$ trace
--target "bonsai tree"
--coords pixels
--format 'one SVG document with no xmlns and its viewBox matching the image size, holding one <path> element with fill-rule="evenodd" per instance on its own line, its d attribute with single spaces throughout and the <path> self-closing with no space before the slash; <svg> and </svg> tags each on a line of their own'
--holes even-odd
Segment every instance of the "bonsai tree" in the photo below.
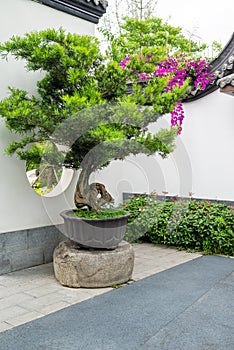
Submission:
<svg viewBox="0 0 234 350">
<path fill-rule="evenodd" d="M 74 202 L 77 207 L 85 206 L 98 212 L 104 204 L 113 200 L 103 184 L 95 183 L 89 184 L 89 177 L 93 172 L 106 166 L 114 159 L 122 159 L 131 154 L 145 153 L 151 155 L 157 152 L 164 157 L 172 151 L 175 138 L 178 132 L 178 126 L 163 130 L 153 134 L 148 131 L 149 124 L 156 121 L 161 116 L 172 111 L 175 107 L 177 102 L 181 100 L 190 87 L 192 79 L 188 74 L 179 82 L 170 83 L 175 76 L 175 71 L 167 71 L 163 74 L 150 75 L 150 79 L 144 79 L 144 87 L 139 82 L 138 71 L 146 73 L 155 70 L 157 64 L 165 58 L 164 52 L 159 56 L 159 49 L 156 56 L 149 57 L 148 52 L 144 59 L 130 59 L 128 64 L 114 60 L 108 61 L 101 55 L 98 41 L 95 37 L 66 33 L 62 28 L 58 30 L 50 29 L 37 32 L 27 33 L 22 37 L 15 36 L 8 41 L 0 45 L 0 51 L 2 59 L 7 59 L 8 55 L 12 55 L 17 59 L 24 60 L 26 69 L 30 71 L 41 71 L 41 80 L 37 81 L 37 94 L 32 95 L 27 91 L 13 87 L 9 88 L 10 95 L 0 102 L 0 116 L 4 117 L 9 130 L 19 135 L 20 139 L 11 143 L 6 151 L 9 155 L 15 153 L 19 158 L 33 164 L 41 164 L 41 154 L 37 148 L 49 141 L 54 146 L 49 148 L 49 156 L 50 162 L 54 151 L 56 162 L 70 168 L 81 169 L 74 196 Z M 59 145 L 69 146 L 62 161 L 58 154 Z M 130 79 L 133 84 L 131 94 L 126 94 L 127 85 Z"/>
</svg>

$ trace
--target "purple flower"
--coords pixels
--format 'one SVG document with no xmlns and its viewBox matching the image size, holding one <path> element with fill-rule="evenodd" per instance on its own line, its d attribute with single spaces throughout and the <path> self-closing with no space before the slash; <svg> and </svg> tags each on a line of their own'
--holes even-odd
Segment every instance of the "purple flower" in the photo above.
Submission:
<svg viewBox="0 0 234 350">
<path fill-rule="evenodd" d="M 139 61 L 141 61 L 141 66 L 145 62 L 149 70 L 149 66 L 152 62 L 152 72 L 153 73 L 137 72 L 137 76 L 140 81 L 149 81 L 152 77 L 159 78 L 164 77 L 168 78 L 167 86 L 164 90 L 164 92 L 173 92 L 174 87 L 182 87 L 187 79 L 190 78 L 190 91 L 193 87 L 197 90 L 204 90 L 208 84 L 212 83 L 214 78 L 212 74 L 209 72 L 210 68 L 209 64 L 204 60 L 198 59 L 194 61 L 187 57 L 183 53 L 174 57 L 168 57 L 168 59 L 165 59 L 158 64 L 153 63 L 153 60 L 150 62 L 154 55 L 149 55 L 144 60 L 142 56 L 138 56 Z M 181 102 L 177 102 L 177 103 L 174 109 L 171 113 L 171 126 L 178 126 L 178 134 L 180 134 L 182 130 L 181 126 L 184 118 L 184 113 L 183 106 Z M 127 62 L 131 61 L 131 57 L 127 57 L 119 63 L 124 70 L 127 66 Z"/>
<path fill-rule="evenodd" d="M 121 61 L 119 65 L 124 69 L 125 67 L 126 69 L 126 66 L 127 62 L 131 60 L 131 58 L 130 57 L 126 57 L 125 59 Z"/>
</svg>

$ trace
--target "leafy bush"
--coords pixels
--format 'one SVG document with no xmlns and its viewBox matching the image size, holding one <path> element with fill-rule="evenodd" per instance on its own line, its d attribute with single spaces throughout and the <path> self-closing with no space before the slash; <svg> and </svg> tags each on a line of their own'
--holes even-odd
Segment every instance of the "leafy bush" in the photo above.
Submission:
<svg viewBox="0 0 234 350">
<path fill-rule="evenodd" d="M 131 214 L 127 231 L 126 238 L 129 242 L 139 239 L 154 243 L 176 246 L 178 248 L 202 251 L 206 254 L 219 254 L 234 255 L 234 208 L 225 204 L 203 200 L 197 201 L 193 199 L 189 200 L 177 200 L 173 201 L 163 200 L 159 200 L 151 196 L 138 196 L 126 203 L 126 208 Z"/>
</svg>

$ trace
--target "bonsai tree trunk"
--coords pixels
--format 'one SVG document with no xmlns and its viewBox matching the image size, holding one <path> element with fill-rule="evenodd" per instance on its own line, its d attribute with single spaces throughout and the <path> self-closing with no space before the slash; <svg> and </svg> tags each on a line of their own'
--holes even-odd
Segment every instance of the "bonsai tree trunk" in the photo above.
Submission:
<svg viewBox="0 0 234 350">
<path fill-rule="evenodd" d="M 87 167 L 87 168 L 82 169 L 77 184 L 74 197 L 74 201 L 77 208 L 81 208 L 87 206 L 91 210 L 98 212 L 100 212 L 101 206 L 109 202 L 113 202 L 113 198 L 106 189 L 104 184 L 98 183 L 93 183 L 89 184 L 89 178 L 91 173 L 92 173 L 91 169 Z"/>
</svg>

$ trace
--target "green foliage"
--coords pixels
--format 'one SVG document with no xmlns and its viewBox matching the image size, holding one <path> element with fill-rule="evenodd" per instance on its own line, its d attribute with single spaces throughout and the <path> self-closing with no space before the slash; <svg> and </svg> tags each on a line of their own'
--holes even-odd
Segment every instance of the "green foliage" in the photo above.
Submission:
<svg viewBox="0 0 234 350">
<path fill-rule="evenodd" d="M 171 112 L 189 89 L 189 81 L 185 81 L 181 87 L 177 84 L 169 89 L 165 89 L 172 76 L 153 77 L 143 84 L 139 83 L 139 72 L 151 73 L 155 66 L 168 54 L 175 54 L 181 50 L 194 54 L 203 49 L 183 36 L 180 28 L 174 28 L 164 23 L 159 19 L 149 19 L 145 21 L 137 21 L 133 19 L 127 19 L 120 36 L 114 39 L 110 33 L 108 37 L 113 39 L 108 58 L 101 55 L 98 41 L 95 37 L 66 33 L 61 27 L 59 30 L 49 29 L 37 32 L 27 33 L 22 37 L 15 36 L 0 45 L 0 56 L 6 60 L 10 54 L 17 60 L 24 60 L 26 69 L 30 71 L 41 71 L 41 79 L 37 83 L 37 92 L 33 96 L 29 92 L 12 87 L 9 88 L 10 95 L 0 102 L 0 116 L 4 117 L 9 130 L 17 134 L 17 141 L 13 141 L 6 150 L 8 154 L 16 153 L 20 159 L 26 160 L 28 170 L 43 164 L 54 166 L 61 165 L 82 170 L 77 184 L 83 188 L 83 195 L 87 194 L 89 177 L 91 173 L 108 165 L 111 160 L 123 159 L 127 156 L 142 153 L 148 155 L 159 154 L 165 158 L 173 149 L 178 129 L 175 127 L 152 134 L 148 129 L 150 123 L 156 122 L 161 115 Z M 119 61 L 131 52 L 135 55 L 126 69 L 122 69 Z M 65 160 L 56 149 L 57 145 L 63 145 Z M 127 95 L 126 90 L 130 80 L 132 93 Z M 48 139 L 54 147 L 50 149 L 45 146 Z M 150 65 L 147 61 L 147 54 L 153 55 Z M 146 58 L 139 59 L 139 54 Z"/>
<path fill-rule="evenodd" d="M 104 64 L 100 65 L 100 66 L 97 71 L 96 76 L 98 83 L 98 84 L 102 97 L 108 100 L 112 100 L 122 96 L 125 92 L 127 87 L 126 83 L 128 78 L 127 73 L 127 72 L 122 69 L 119 64 L 119 62 L 111 61 L 104 65 Z"/>
<path fill-rule="evenodd" d="M 212 54 L 211 56 L 214 58 L 218 56 L 222 50 L 223 48 L 222 44 L 219 42 L 215 40 L 216 41 L 213 41 L 211 46 Z"/>
<path fill-rule="evenodd" d="M 55 131 L 61 123 L 68 119 L 74 122 L 60 139 L 61 143 L 66 145 L 66 136 L 72 132 L 77 137 L 66 157 L 64 164 L 70 167 L 79 168 L 89 151 L 101 143 L 108 146 L 101 162 L 92 167 L 92 171 L 107 165 L 111 159 L 124 159 L 125 155 L 136 154 L 145 147 L 146 154 L 152 154 L 157 151 L 164 156 L 172 151 L 176 134 L 175 130 L 165 130 L 156 135 L 149 134 L 147 130 L 148 124 L 157 120 L 159 116 L 173 109 L 176 101 L 184 94 L 184 88 L 178 88 L 172 93 L 163 93 L 167 80 L 163 78 L 148 83 L 144 90 L 135 82 L 131 97 L 125 94 L 126 84 L 129 79 L 129 71 L 122 69 L 116 61 L 108 62 L 101 56 L 97 39 L 89 36 L 81 36 L 69 33 L 60 28 L 59 30 L 49 29 L 38 32 L 26 33 L 23 37 L 15 36 L 8 41 L 0 45 L 0 51 L 1 57 L 7 59 L 10 54 L 19 60 L 24 59 L 26 69 L 32 71 L 42 71 L 42 79 L 37 82 L 37 94 L 33 97 L 29 92 L 15 88 L 9 88 L 10 96 L 0 101 L 0 116 L 4 117 L 8 128 L 15 133 L 20 135 L 20 139 L 11 143 L 7 149 L 8 154 L 15 153 L 22 159 L 27 161 L 29 170 L 40 163 L 41 151 L 39 151 L 38 145 L 44 145 L 46 141 L 57 142 L 53 137 Z M 114 102 L 115 106 L 112 110 L 105 108 L 101 109 L 108 102 Z M 92 106 L 100 106 L 101 111 L 97 112 L 98 116 L 91 112 Z M 148 105 L 154 106 L 154 111 L 147 109 L 139 109 L 139 107 Z M 82 113 L 82 117 L 77 116 L 81 110 L 87 110 L 87 113 Z M 126 148 L 116 152 L 120 146 L 127 146 Z M 131 146 L 129 140 L 135 140 Z M 43 154 L 47 151 L 43 147 Z M 33 145 L 37 145 L 37 149 Z"/>
<path fill-rule="evenodd" d="M 81 209 L 83 210 L 76 210 L 73 215 L 84 218 L 89 219 L 97 219 L 114 218 L 120 216 L 126 215 L 127 213 L 125 209 L 111 208 L 102 208 L 101 212 L 98 213 L 94 211 L 87 210 Z"/>
<path fill-rule="evenodd" d="M 123 285 L 118 284 L 114 284 L 110 286 L 114 289 L 118 289 L 122 287 Z"/>
<path fill-rule="evenodd" d="M 178 27 L 174 27 L 166 23 L 165 24 L 161 18 L 148 18 L 144 20 L 140 20 L 135 18 L 129 18 L 127 17 L 121 26 L 121 34 L 116 37 L 110 36 L 106 30 L 103 34 L 107 36 L 106 37 L 109 43 L 108 50 L 108 55 L 113 59 L 119 61 L 130 55 L 139 54 L 145 56 L 150 55 L 154 55 L 161 61 L 167 54 L 188 53 L 195 56 L 204 51 L 207 45 L 201 45 L 194 41 L 185 37 L 182 32 L 182 28 Z"/>
<path fill-rule="evenodd" d="M 227 205 L 215 202 L 190 200 L 165 201 L 159 200 L 150 196 L 141 196 L 139 197 L 134 197 L 131 201 L 127 203 L 125 209 L 131 213 L 129 220 L 129 225 L 126 237 L 130 241 L 141 238 L 153 243 L 171 245 L 179 248 L 202 251 L 206 254 L 219 254 L 234 255 L 234 208 Z"/>
<path fill-rule="evenodd" d="M 43 189 L 39 187 L 35 187 L 37 188 L 34 188 L 35 192 L 40 195 L 44 195 L 50 193 L 51 189 L 49 188 L 47 189 Z"/>
<path fill-rule="evenodd" d="M 8 148 L 8 153 L 11 154 L 17 152 L 21 159 L 30 159 L 30 152 L 23 147 L 33 142 L 43 142 L 48 139 L 58 125 L 64 120 L 69 117 L 70 113 L 79 111 L 87 106 L 100 103 L 102 99 L 94 77 L 95 70 L 100 63 L 101 57 L 97 39 L 90 36 L 80 36 L 69 33 L 67 35 L 63 29 L 55 30 L 49 29 L 44 31 L 27 33 L 22 37 L 17 36 L 0 45 L 0 49 L 1 57 L 6 59 L 10 53 L 17 59 L 26 59 L 25 69 L 32 71 L 42 70 L 42 79 L 37 82 L 37 96 L 31 96 L 28 92 L 14 88 L 9 88 L 11 95 L 0 102 L 0 116 L 5 118 L 7 127 L 12 131 L 22 135 L 21 140 L 17 142 L 13 142 Z"/>
<path fill-rule="evenodd" d="M 26 167 L 26 171 L 37 169 L 41 166 L 42 167 L 52 165 L 57 167 L 61 167 L 63 160 L 63 155 L 58 149 L 56 145 L 50 142 L 44 142 L 42 143 L 35 143 L 31 146 L 30 151 L 27 155 L 26 159 L 27 161 Z M 25 154 L 23 152 L 21 158 L 22 159 L 24 159 Z M 19 153 L 20 155 L 20 150 Z"/>
</svg>

